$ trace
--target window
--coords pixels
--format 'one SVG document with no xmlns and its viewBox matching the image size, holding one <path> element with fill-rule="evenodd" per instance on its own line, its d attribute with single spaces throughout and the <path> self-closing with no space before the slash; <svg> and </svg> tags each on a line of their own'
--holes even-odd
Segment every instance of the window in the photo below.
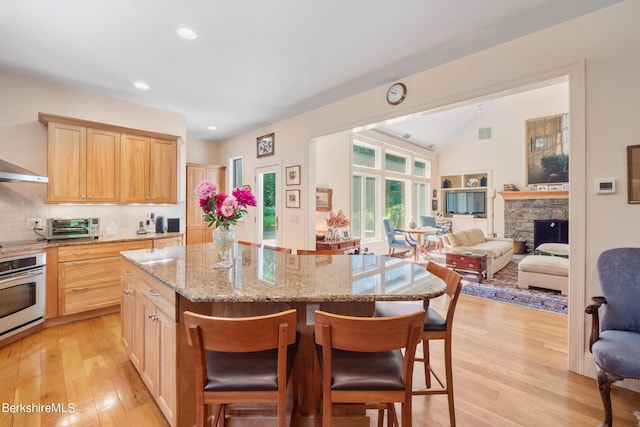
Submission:
<svg viewBox="0 0 640 427">
<path fill-rule="evenodd" d="M 376 148 L 365 145 L 361 143 L 353 143 L 353 164 L 358 166 L 372 168 L 376 168 L 378 163 L 377 160 L 377 152 Z"/>
<path fill-rule="evenodd" d="M 237 157 L 230 160 L 230 189 L 241 188 L 243 184 L 243 161 L 242 157 Z"/>
<path fill-rule="evenodd" d="M 430 160 L 415 158 L 411 151 L 367 138 L 366 142 L 360 139 L 353 139 L 352 160 L 352 213 L 351 232 L 354 237 L 363 240 L 378 240 L 383 238 L 382 225 L 382 217 L 387 216 L 395 228 L 406 228 L 411 217 L 417 221 L 419 216 L 431 213 L 430 174 Z"/>
<path fill-rule="evenodd" d="M 414 170 L 413 172 L 414 176 L 419 177 L 429 178 L 430 176 L 430 163 L 420 160 L 415 160 L 414 163 Z"/>
<path fill-rule="evenodd" d="M 394 154 L 387 152 L 385 156 L 385 169 L 390 172 L 396 172 L 404 174 L 408 173 L 407 172 L 407 158 L 404 156 Z"/>
<path fill-rule="evenodd" d="M 376 177 L 360 175 L 354 175 L 352 179 L 352 219 L 351 230 L 353 238 L 368 239 L 376 238 L 376 219 L 377 218 L 376 209 L 378 197 L 378 181 Z"/>
<path fill-rule="evenodd" d="M 407 205 L 406 188 L 404 181 L 390 179 L 386 179 L 385 184 L 385 215 L 391 220 L 391 225 L 395 228 L 405 228 L 408 222 L 406 217 L 405 206 Z"/>
<path fill-rule="evenodd" d="M 413 203 L 412 216 L 418 225 L 419 223 L 418 219 L 422 215 L 428 215 L 431 210 L 429 194 L 430 192 L 430 184 L 421 182 L 415 182 L 413 185 Z"/>
</svg>

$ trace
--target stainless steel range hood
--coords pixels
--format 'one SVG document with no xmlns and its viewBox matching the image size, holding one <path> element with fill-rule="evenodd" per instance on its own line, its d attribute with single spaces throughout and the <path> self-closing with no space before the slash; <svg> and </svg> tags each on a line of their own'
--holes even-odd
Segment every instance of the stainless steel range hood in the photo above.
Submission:
<svg viewBox="0 0 640 427">
<path fill-rule="evenodd" d="M 8 162 L 0 159 L 0 182 L 31 182 L 48 183 L 48 178 L 46 177 L 40 176 L 32 172 Z"/>
</svg>

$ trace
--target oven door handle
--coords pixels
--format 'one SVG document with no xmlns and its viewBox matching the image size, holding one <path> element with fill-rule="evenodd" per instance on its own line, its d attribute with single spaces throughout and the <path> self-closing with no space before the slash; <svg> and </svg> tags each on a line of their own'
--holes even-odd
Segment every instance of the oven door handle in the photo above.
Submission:
<svg viewBox="0 0 640 427">
<path fill-rule="evenodd" d="M 41 267 L 40 269 L 33 271 L 24 272 L 16 273 L 0 280 L 0 284 L 5 283 L 12 281 L 38 276 L 43 274 L 44 271 Z"/>
</svg>

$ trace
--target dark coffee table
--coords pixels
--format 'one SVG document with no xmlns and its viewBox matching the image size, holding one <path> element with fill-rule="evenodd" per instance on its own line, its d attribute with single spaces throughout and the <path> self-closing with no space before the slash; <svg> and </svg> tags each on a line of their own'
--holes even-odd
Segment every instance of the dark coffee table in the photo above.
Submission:
<svg viewBox="0 0 640 427">
<path fill-rule="evenodd" d="M 450 269 L 476 273 L 478 276 L 478 282 L 481 283 L 483 278 L 486 277 L 487 261 L 487 255 L 485 254 L 468 252 L 446 252 L 446 266 Z"/>
</svg>

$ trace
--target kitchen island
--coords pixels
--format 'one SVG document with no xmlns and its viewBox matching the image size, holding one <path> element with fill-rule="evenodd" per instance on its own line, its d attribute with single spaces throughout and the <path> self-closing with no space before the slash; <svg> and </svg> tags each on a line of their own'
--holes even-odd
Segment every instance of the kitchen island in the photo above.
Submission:
<svg viewBox="0 0 640 427">
<path fill-rule="evenodd" d="M 313 376 L 313 311 L 317 309 L 348 315 L 372 316 L 375 300 L 413 300 L 437 297 L 445 292 L 446 284 L 416 264 L 401 259 L 370 255 L 334 255 L 298 256 L 250 246 L 236 245 L 233 268 L 218 271 L 212 267 L 218 260 L 217 252 L 211 243 L 159 249 L 122 252 L 122 339 L 127 353 L 171 425 L 193 425 L 195 421 L 193 361 L 191 351 L 187 344 L 182 313 L 187 310 L 209 315 L 235 317 L 267 314 L 291 308 L 298 310 L 298 330 L 302 335 L 299 349 L 300 377 L 300 412 L 303 419 L 311 420 L 318 397 Z"/>
</svg>

